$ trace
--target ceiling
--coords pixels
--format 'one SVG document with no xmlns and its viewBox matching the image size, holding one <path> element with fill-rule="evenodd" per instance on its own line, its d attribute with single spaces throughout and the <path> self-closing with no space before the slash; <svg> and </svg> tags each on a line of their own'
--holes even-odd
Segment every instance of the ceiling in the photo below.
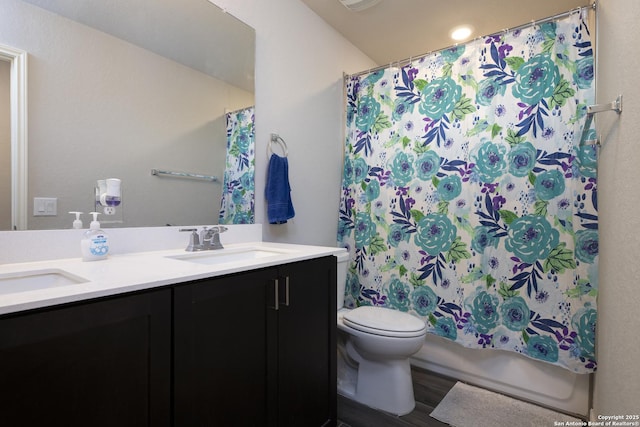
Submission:
<svg viewBox="0 0 640 427">
<path fill-rule="evenodd" d="M 490 34 L 555 15 L 578 7 L 592 4 L 594 0 L 384 0 L 370 8 L 359 12 L 351 11 L 341 4 L 339 0 L 300 0 L 380 66 L 447 47 L 456 43 L 448 35 L 454 27 L 464 24 L 473 26 L 475 30 L 470 39 Z"/>
</svg>

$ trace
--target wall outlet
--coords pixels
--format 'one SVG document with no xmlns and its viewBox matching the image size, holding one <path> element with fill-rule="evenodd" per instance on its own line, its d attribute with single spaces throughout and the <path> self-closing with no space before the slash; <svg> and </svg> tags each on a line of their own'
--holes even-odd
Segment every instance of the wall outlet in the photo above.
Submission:
<svg viewBox="0 0 640 427">
<path fill-rule="evenodd" d="M 33 216 L 57 216 L 57 198 L 52 198 L 34 197 L 33 209 Z"/>
</svg>

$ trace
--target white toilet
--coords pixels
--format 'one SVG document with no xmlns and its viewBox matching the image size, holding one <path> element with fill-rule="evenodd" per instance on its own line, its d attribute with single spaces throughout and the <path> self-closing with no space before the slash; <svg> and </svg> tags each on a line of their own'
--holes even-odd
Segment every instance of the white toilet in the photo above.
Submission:
<svg viewBox="0 0 640 427">
<path fill-rule="evenodd" d="M 337 321 L 338 333 L 338 393 L 368 406 L 397 415 L 406 415 L 414 409 L 415 405 L 409 358 L 421 348 L 425 340 L 426 326 L 424 321 L 407 313 L 387 308 L 366 306 L 350 309 L 343 307 L 349 257 L 348 253 L 337 255 L 338 311 Z"/>
</svg>

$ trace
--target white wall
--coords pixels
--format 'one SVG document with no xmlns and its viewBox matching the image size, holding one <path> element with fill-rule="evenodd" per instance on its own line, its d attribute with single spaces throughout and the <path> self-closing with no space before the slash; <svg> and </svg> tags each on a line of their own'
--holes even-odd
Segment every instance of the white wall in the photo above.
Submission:
<svg viewBox="0 0 640 427">
<path fill-rule="evenodd" d="M 640 252 L 640 191 L 638 187 L 638 168 L 640 164 L 640 87 L 638 83 L 640 66 L 640 26 L 636 23 L 640 13 L 640 3 L 636 0 L 598 0 L 598 40 L 597 99 L 599 103 L 611 102 L 619 94 L 623 95 L 623 111 L 619 117 L 613 112 L 597 114 L 597 127 L 604 143 L 600 151 L 598 188 L 600 225 L 600 265 L 597 338 L 597 354 L 599 365 L 595 378 L 594 415 L 640 414 L 640 343 L 638 339 L 640 327 L 640 263 L 638 259 Z"/>
<path fill-rule="evenodd" d="M 336 246 L 337 214 L 342 170 L 343 95 L 342 72 L 353 73 L 376 65 L 372 61 L 347 41 L 298 0 L 209 0 L 256 29 L 256 221 L 264 224 L 263 236 L 265 241 L 271 241 Z M 284 225 L 268 225 L 263 192 L 267 167 L 267 146 L 270 133 L 278 133 L 287 143 L 289 150 L 289 166 L 293 205 L 296 211 L 296 217 Z"/>
</svg>

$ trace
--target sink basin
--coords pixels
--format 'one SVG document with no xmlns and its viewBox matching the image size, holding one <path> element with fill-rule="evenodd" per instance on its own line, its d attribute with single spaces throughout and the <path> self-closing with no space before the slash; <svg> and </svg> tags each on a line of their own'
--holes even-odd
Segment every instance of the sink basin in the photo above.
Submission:
<svg viewBox="0 0 640 427">
<path fill-rule="evenodd" d="M 56 269 L 44 269 L 46 270 L 29 271 L 25 272 L 9 273 L 0 275 L 0 295 L 39 290 L 87 282 L 86 279 L 79 277 L 62 270 Z"/>
<path fill-rule="evenodd" d="M 287 252 L 263 248 L 242 248 L 238 249 L 226 249 L 196 252 L 172 256 L 168 256 L 168 258 L 195 263 L 209 265 L 225 264 L 243 261 L 247 261 L 281 255 Z"/>
</svg>

